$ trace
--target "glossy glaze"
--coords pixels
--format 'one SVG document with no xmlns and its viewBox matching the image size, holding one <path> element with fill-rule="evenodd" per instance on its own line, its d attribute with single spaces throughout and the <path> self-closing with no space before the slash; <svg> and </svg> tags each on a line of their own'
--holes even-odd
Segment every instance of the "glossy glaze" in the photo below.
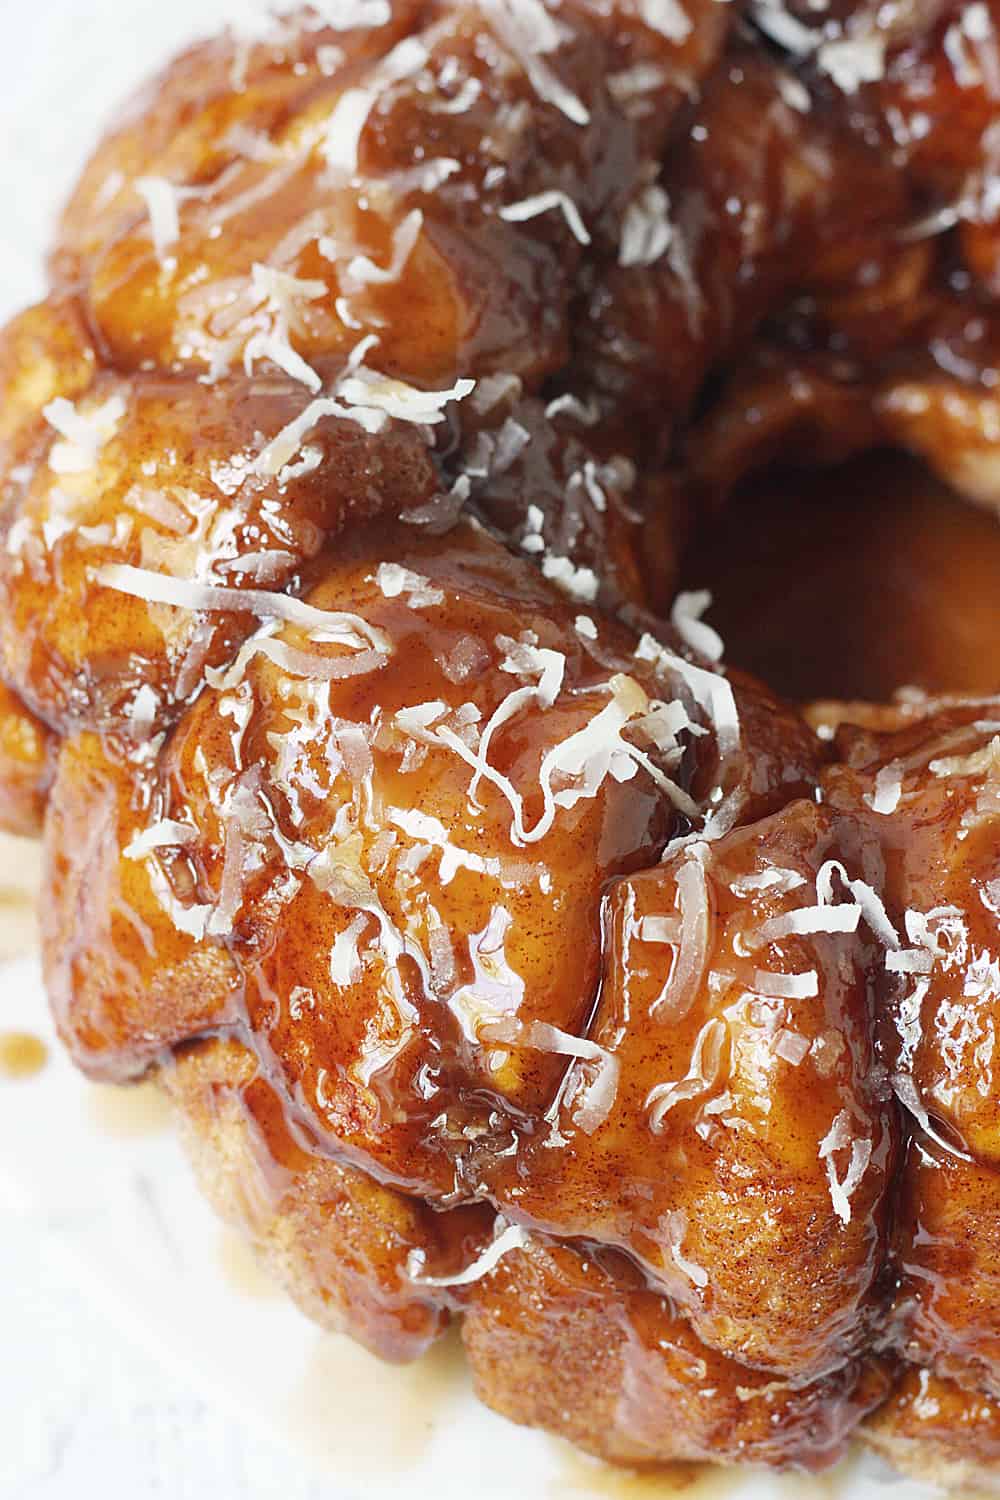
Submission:
<svg viewBox="0 0 1000 1500">
<path fill-rule="evenodd" d="M 992 12 L 984 5 L 782 12 L 705 1 L 401 4 L 379 23 L 340 30 L 303 11 L 261 41 L 228 37 L 190 50 L 136 101 L 87 167 L 59 231 L 51 299 L 13 321 L 1 340 L 0 778 L 7 822 L 28 827 L 46 801 L 45 971 L 57 1023 L 78 1064 L 100 1080 L 162 1079 L 208 1190 L 311 1316 L 395 1360 L 416 1358 L 459 1317 L 480 1393 L 497 1408 L 623 1463 L 705 1459 L 822 1469 L 897 1383 L 871 1438 L 907 1463 L 915 1450 L 949 1461 L 960 1431 L 980 1466 L 995 1458 L 991 1392 L 1000 1384 L 994 1302 L 999 875 L 993 850 L 1000 727 L 993 703 L 908 696 L 885 708 L 826 704 L 804 717 L 734 669 L 676 580 L 691 532 L 713 533 L 732 485 L 777 457 L 824 463 L 887 440 L 916 451 L 972 500 L 999 510 L 990 166 Z M 913 1382 L 948 1385 L 928 1428 Z M 943 663 L 909 631 L 907 660 Z M 962 580 L 919 615 L 930 630 Z"/>
</svg>

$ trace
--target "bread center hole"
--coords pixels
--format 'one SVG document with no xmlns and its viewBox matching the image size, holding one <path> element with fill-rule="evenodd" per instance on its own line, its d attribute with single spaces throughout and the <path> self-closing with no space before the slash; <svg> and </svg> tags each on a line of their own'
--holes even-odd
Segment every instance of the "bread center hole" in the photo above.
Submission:
<svg viewBox="0 0 1000 1500">
<path fill-rule="evenodd" d="M 956 498 L 917 465 L 894 455 L 877 455 L 826 473 L 771 473 L 744 486 L 721 515 L 696 538 L 685 561 L 683 587 L 711 589 L 715 601 L 708 617 L 725 639 L 728 662 L 756 674 L 789 700 L 887 700 L 898 686 L 913 685 L 931 692 L 1000 693 L 1000 519 Z"/>
</svg>

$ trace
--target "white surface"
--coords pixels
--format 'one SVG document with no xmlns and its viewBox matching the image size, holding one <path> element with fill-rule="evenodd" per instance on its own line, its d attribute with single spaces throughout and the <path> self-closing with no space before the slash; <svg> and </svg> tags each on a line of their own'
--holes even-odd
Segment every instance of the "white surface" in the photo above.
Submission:
<svg viewBox="0 0 1000 1500">
<path fill-rule="evenodd" d="M 0 968 L 3 1028 L 41 1036 L 51 1050 L 45 1071 L 24 1083 L 0 1082 L 0 1205 L 8 1201 L 23 1224 L 4 1246 L 4 1359 L 0 1364 L 0 1495 L 32 1500 L 99 1495 L 105 1500 L 189 1494 L 241 1500 L 273 1495 L 285 1500 L 395 1500 L 403 1487 L 418 1500 L 465 1500 L 473 1472 L 477 1500 L 508 1500 L 514 1489 L 526 1500 L 619 1493 L 543 1434 L 514 1429 L 474 1401 L 457 1349 L 447 1346 L 406 1371 L 385 1367 L 346 1341 L 321 1335 L 257 1277 L 232 1273 L 234 1243 L 201 1200 L 155 1092 L 95 1089 L 75 1073 L 54 1042 L 35 959 L 27 957 Z M 728 1500 L 809 1500 L 832 1492 L 799 1479 L 756 1476 L 733 1481 Z M 857 1476 L 842 1488 L 854 1500 L 876 1500 L 884 1491 L 876 1478 Z M 125 1328 L 147 1349 L 146 1359 L 125 1349 L 118 1330 Z M 900 1484 L 892 1500 L 924 1500 L 919 1487 Z"/>
<path fill-rule="evenodd" d="M 222 1270 L 222 1233 L 199 1198 L 169 1132 L 108 1130 L 108 1118 L 119 1108 L 94 1095 L 57 1054 L 38 1080 L 0 1083 L 0 1314 L 4 1333 L 0 1369 L 0 1495 L 6 1500 L 264 1500 L 349 1500 L 399 1496 L 489 1500 L 616 1493 L 544 1436 L 516 1431 L 476 1406 L 448 1350 L 408 1374 L 390 1371 L 337 1340 L 323 1339 L 281 1299 L 249 1293 Z M 150 68 L 194 31 L 214 28 L 224 5 L 202 0 L 0 0 L 0 36 L 5 64 L 0 103 L 0 203 L 0 317 L 43 293 L 41 260 L 53 214 L 110 108 Z M 48 1030 L 37 974 L 30 962 L 0 969 L 0 1029 Z M 733 1488 L 733 1499 L 805 1500 L 812 1486 L 763 1478 Z M 852 1500 L 885 1493 L 874 1480 L 851 1483 Z M 892 1500 L 917 1500 L 921 1490 L 899 1485 Z"/>
</svg>

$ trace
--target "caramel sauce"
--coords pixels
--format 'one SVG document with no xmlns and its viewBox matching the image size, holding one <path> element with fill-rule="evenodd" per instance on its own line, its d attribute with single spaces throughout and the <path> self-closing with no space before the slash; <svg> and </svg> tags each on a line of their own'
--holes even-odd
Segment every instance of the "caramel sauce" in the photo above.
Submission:
<svg viewBox="0 0 1000 1500">
<path fill-rule="evenodd" d="M 562 1458 L 559 1474 L 549 1483 L 547 1500 L 668 1500 L 676 1495 L 688 1500 L 722 1500 L 735 1488 L 733 1473 L 703 1465 L 675 1465 L 644 1473 L 618 1469 L 570 1450 Z"/>
<path fill-rule="evenodd" d="M 21 957 L 38 950 L 38 934 L 37 919 L 33 902 L 21 896 L 0 893 L 0 961 Z"/>
<path fill-rule="evenodd" d="M 16 958 L 36 950 L 38 946 L 38 926 L 36 910 L 36 893 L 41 881 L 41 846 L 37 841 L 0 833 L 0 960 Z M 3 779 L 2 748 L 0 744 L 0 783 Z M 0 697 L 0 717 L 3 710 Z"/>
<path fill-rule="evenodd" d="M 273 1280 L 268 1277 L 245 1237 L 234 1230 L 227 1228 L 221 1234 L 218 1245 L 218 1263 L 227 1285 L 241 1297 L 257 1301 L 273 1299 L 281 1295 Z"/>
<path fill-rule="evenodd" d="M 675 1500 L 725 1500 L 745 1483 L 745 1475 L 734 1469 L 694 1464 L 681 1464 L 640 1472 L 616 1468 L 571 1450 L 565 1454 L 558 1476 L 551 1481 L 547 1493 L 547 1500 Z M 833 1500 L 843 1492 L 844 1470 L 839 1467 L 821 1475 L 792 1474 L 774 1475 L 769 1478 L 769 1500 Z"/>
<path fill-rule="evenodd" d="M 127 1087 L 93 1084 L 87 1090 L 86 1107 L 90 1120 L 104 1134 L 122 1138 L 132 1138 L 156 1134 L 168 1128 L 173 1120 L 168 1098 L 154 1080 Z"/>
<path fill-rule="evenodd" d="M 435 1432 L 449 1421 L 451 1410 L 467 1389 L 469 1376 L 457 1330 L 438 1342 L 421 1360 L 408 1366 L 389 1366 L 346 1338 L 331 1334 L 318 1341 L 293 1405 L 292 1424 L 305 1443 L 322 1460 L 330 1460 L 341 1473 L 357 1472 L 380 1477 L 405 1476 L 421 1458 Z M 331 1410 L 336 1409 L 336 1421 L 331 1423 Z"/>
<path fill-rule="evenodd" d="M 21 1081 L 35 1076 L 43 1070 L 48 1058 L 48 1050 L 42 1040 L 28 1033 L 12 1032 L 1 1032 L 0 1037 L 0 1078 L 12 1081 Z"/>
<path fill-rule="evenodd" d="M 92 1075 L 136 1078 L 169 1048 L 237 1035 L 260 1069 L 233 1111 L 214 1081 L 196 1133 L 224 1171 L 257 1127 L 261 1217 L 288 1251 L 289 1272 L 376 1348 L 421 1343 L 460 1304 L 478 1389 L 496 1409 L 624 1454 L 682 1451 L 767 1464 L 816 1461 L 887 1395 L 873 1360 L 860 1367 L 892 1256 L 902 1117 L 888 1096 L 872 997 L 898 1043 L 898 975 L 926 969 L 927 946 L 891 971 L 878 944 L 904 911 L 1000 910 L 993 851 L 964 836 L 998 811 L 916 759 L 902 812 L 879 810 L 879 746 L 839 763 L 759 685 L 710 678 L 707 669 L 640 640 L 639 612 L 670 607 L 675 559 L 696 493 L 720 494 L 810 419 L 838 455 L 892 439 L 989 501 L 996 455 L 971 448 L 941 373 L 953 370 L 973 414 L 996 369 L 988 224 L 948 249 L 902 241 L 918 204 L 974 181 L 995 102 L 955 130 L 928 84 L 912 151 L 885 151 L 901 67 L 851 103 L 730 21 L 714 0 L 685 0 L 681 28 L 646 23 L 639 7 L 570 5 L 534 65 L 486 9 L 406 7 L 375 38 L 337 36 L 336 61 L 262 52 L 191 51 L 97 156 L 63 222 L 52 299 L 17 322 L 0 348 L 0 449 L 8 545 L 0 554 L 0 651 L 12 702 L 0 702 L 0 783 L 21 827 L 36 823 L 62 736 L 46 823 L 51 879 L 44 915 L 48 981 L 61 1032 Z M 688 558 L 691 586 L 714 585 L 732 657 L 796 698 L 886 697 L 902 681 L 969 693 L 997 688 L 999 529 L 906 471 L 890 483 L 877 466 L 810 484 L 757 483 Z M 319 1344 L 299 1396 L 297 1421 L 340 1464 L 406 1476 L 465 1387 L 456 1339 L 395 1372 L 341 1340 Z M 937 1048 L 932 1027 L 910 1061 L 962 1125 L 990 1144 L 994 1096 L 971 1038 Z M 285 623 L 242 657 L 260 602 L 201 593 L 204 583 L 300 593 L 315 610 L 357 609 L 362 636 Z M 722 1493 L 729 1478 L 678 1469 L 643 1478 L 580 1462 L 566 1482 L 593 1494 Z M 141 1137 L 167 1121 L 160 1094 L 146 1087 L 88 1105 L 108 1134 Z M 848 866 L 884 881 L 847 927 L 804 895 Z M 463 485 L 472 515 L 445 534 L 394 525 Z M 170 245 L 133 199 L 136 168 L 178 194 Z M 385 399 L 386 375 L 408 383 L 405 437 L 356 414 Z M 945 722 L 939 761 L 964 764 L 993 730 Z M 307 387 L 347 395 L 361 383 L 362 402 L 299 425 Z M 82 463 L 50 419 L 71 404 L 96 425 Z M 657 753 L 616 737 L 578 762 L 581 739 L 625 715 Z M 515 1235 L 502 1270 L 467 1277 L 495 1230 Z M 372 91 L 348 161 L 334 114 Z M 652 70 L 658 80 L 633 112 L 613 88 Z M 417 43 L 417 73 L 384 72 L 396 39 Z M 773 1481 L 773 1494 L 829 1493 L 834 1479 Z M 682 608 L 667 648 L 707 639 Z M 256 284 L 282 258 L 285 308 Z M 979 1329 L 953 1315 L 960 1354 L 976 1353 Z M 569 389 L 587 398 L 583 419 L 551 413 Z M 991 993 L 979 947 L 966 996 Z M 379 577 L 408 562 L 410 600 Z M 955 154 L 951 185 L 920 157 Z M 481 389 L 497 371 L 514 371 L 514 394 Z M 212 495 L 198 515 L 170 497 Z M 923 1240 L 908 1271 L 927 1281 Z"/>
</svg>

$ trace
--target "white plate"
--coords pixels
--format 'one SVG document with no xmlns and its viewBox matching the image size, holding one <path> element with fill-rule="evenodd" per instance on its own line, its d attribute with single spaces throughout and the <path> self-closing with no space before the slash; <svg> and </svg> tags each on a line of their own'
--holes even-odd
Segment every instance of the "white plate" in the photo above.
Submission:
<svg viewBox="0 0 1000 1500">
<path fill-rule="evenodd" d="M 344 1500 L 397 1500 L 403 1482 L 414 1499 L 465 1500 L 471 1487 L 479 1500 L 605 1495 L 618 1497 L 661 1494 L 672 1486 L 634 1482 L 595 1468 L 546 1436 L 513 1428 L 475 1403 L 454 1344 L 405 1372 L 387 1368 L 344 1341 L 319 1335 L 291 1306 L 262 1286 L 200 1198 L 161 1110 L 147 1092 L 112 1096 L 80 1080 L 54 1045 L 35 960 L 25 959 L 0 968 L 5 1028 L 21 1028 L 43 1038 L 52 1051 L 45 1071 L 27 1083 L 0 1083 L 0 1190 L 13 1194 L 62 1245 L 97 1298 L 161 1359 L 252 1425 L 274 1432 L 308 1463 L 327 1470 Z M 42 259 L 55 211 L 114 103 L 185 40 L 216 27 L 227 14 L 252 8 L 252 0 L 86 0 L 41 0 L 18 5 L 0 3 L 0 44 L 8 65 L 0 98 L 0 203 L 0 317 L 44 293 Z M 757 1477 L 709 1482 L 708 1491 L 737 1500 L 806 1500 L 811 1494 L 865 1500 L 884 1495 L 884 1477 L 867 1462 L 815 1487 L 800 1478 Z M 902 1482 L 892 1489 L 893 1500 L 927 1500 L 927 1489 Z M 0 848 L 0 877 L 20 868 L 20 855 Z"/>
<path fill-rule="evenodd" d="M 457 1344 L 451 1341 L 408 1370 L 384 1366 L 346 1340 L 322 1335 L 265 1283 L 233 1236 L 223 1230 L 197 1191 L 159 1095 L 148 1086 L 130 1090 L 97 1089 L 76 1074 L 58 1047 L 47 1012 L 36 959 L 28 957 L 0 967 L 5 1027 L 42 1038 L 50 1059 L 38 1076 L 20 1083 L 0 1082 L 0 1185 L 70 1254 L 87 1285 L 122 1325 L 206 1394 L 229 1407 L 256 1430 L 266 1429 L 337 1480 L 340 1495 L 375 1500 L 397 1500 L 404 1475 L 411 1496 L 466 1500 L 473 1473 L 477 1500 L 511 1500 L 513 1473 L 522 1500 L 583 1496 L 652 1496 L 671 1486 L 628 1480 L 574 1456 L 566 1446 L 538 1433 L 512 1427 L 475 1402 Z M 799 1477 L 713 1477 L 684 1493 L 737 1500 L 885 1500 L 885 1475 L 868 1460 L 814 1485 Z M 926 1500 L 932 1491 L 900 1482 L 891 1500 Z"/>
</svg>

